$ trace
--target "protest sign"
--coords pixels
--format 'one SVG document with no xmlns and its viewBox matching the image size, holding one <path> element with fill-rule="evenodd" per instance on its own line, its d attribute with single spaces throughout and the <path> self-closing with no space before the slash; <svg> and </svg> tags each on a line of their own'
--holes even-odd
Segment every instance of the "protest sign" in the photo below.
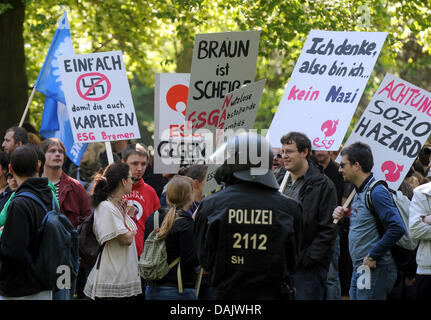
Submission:
<svg viewBox="0 0 431 320">
<path fill-rule="evenodd" d="M 64 55 L 59 58 L 61 75 L 74 140 L 78 142 L 97 142 L 134 139 L 140 139 L 140 133 L 121 51 L 113 51 L 90 54 L 76 55 Z"/>
<path fill-rule="evenodd" d="M 391 189 L 397 190 L 431 132 L 431 93 L 426 91 L 390 74 L 386 74 L 377 91 L 365 110 L 345 144 L 346 146 L 359 141 L 370 145 L 373 154 L 374 166 L 372 171 L 376 179 L 386 180 Z"/>
<path fill-rule="evenodd" d="M 257 82 L 249 84 L 225 96 L 220 112 L 221 115 L 217 126 L 222 133 L 222 135 L 218 135 L 217 148 L 231 136 L 236 135 L 238 129 L 242 129 L 245 131 L 253 128 L 258 108 L 266 80 L 262 80 Z M 215 181 L 214 176 L 217 169 L 223 162 L 226 155 L 222 154 L 210 159 L 207 172 L 206 181 L 203 191 L 203 196 L 215 190 L 221 186 Z"/>
<path fill-rule="evenodd" d="M 193 131 L 197 129 L 204 128 L 214 133 L 219 122 L 220 113 L 220 108 L 226 95 L 245 84 L 254 82 L 259 44 L 260 31 L 246 31 L 244 32 L 232 32 L 205 34 L 200 34 L 196 35 L 192 61 L 190 83 L 186 116 L 186 120 L 190 122 L 190 126 Z"/>
<path fill-rule="evenodd" d="M 188 154 L 188 151 L 203 151 L 198 148 L 193 147 L 195 142 L 184 139 L 185 133 L 184 129 L 186 109 L 190 78 L 190 74 L 184 73 L 164 73 L 155 75 L 155 107 L 154 112 L 155 116 L 154 147 L 154 173 L 167 173 L 165 174 L 177 173 L 180 166 L 186 164 L 192 157 L 201 158 L 205 155 L 201 155 Z"/>
<path fill-rule="evenodd" d="M 311 141 L 313 150 L 337 150 L 342 142 L 358 103 L 372 71 L 386 37 L 387 32 L 348 32 L 312 30 L 307 38 L 302 51 L 295 66 L 279 106 L 268 131 L 268 137 L 272 147 L 279 147 L 281 137 L 288 132 L 297 131 L 305 133 Z"/>
</svg>

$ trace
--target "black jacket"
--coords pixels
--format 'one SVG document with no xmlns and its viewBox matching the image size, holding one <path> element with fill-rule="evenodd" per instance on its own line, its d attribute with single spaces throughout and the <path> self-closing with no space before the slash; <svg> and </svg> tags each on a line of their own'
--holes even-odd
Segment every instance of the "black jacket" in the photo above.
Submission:
<svg viewBox="0 0 431 320">
<path fill-rule="evenodd" d="M 329 270 L 329 265 L 333 255 L 335 239 L 337 234 L 337 227 L 333 222 L 332 214 L 337 204 L 337 194 L 336 189 L 333 183 L 323 172 L 321 167 L 316 165 L 311 161 L 309 161 L 309 168 L 305 174 L 305 180 L 304 184 L 299 192 L 299 199 L 302 205 L 303 212 L 304 232 L 303 244 L 305 248 L 301 255 L 299 266 L 306 268 L 314 266 L 318 264 L 323 266 Z"/>
<path fill-rule="evenodd" d="M 49 209 L 52 205 L 52 192 L 48 185 L 48 178 L 29 178 L 23 182 L 17 190 L 14 198 L 10 203 L 7 214 L 4 230 L 0 239 L 0 259 L 1 263 L 0 272 L 0 295 L 6 296 L 17 297 L 26 296 L 50 289 L 38 282 L 30 267 L 29 256 L 34 261 L 37 259 L 41 240 L 38 231 L 46 212 L 34 200 L 24 197 L 19 197 L 20 193 L 25 191 L 34 193 L 43 201 Z"/>
<path fill-rule="evenodd" d="M 339 171 L 339 165 L 336 163 L 331 160 L 333 159 L 331 159 L 328 165 L 324 170 L 324 174 L 330 178 L 336 188 L 337 194 L 338 205 L 341 205 L 344 191 L 344 188 L 345 182 L 342 175 Z"/>
<path fill-rule="evenodd" d="M 190 288 L 195 287 L 197 276 L 196 270 L 195 268 L 199 266 L 199 262 L 197 258 L 195 245 L 193 239 L 193 220 L 190 214 L 180 209 L 179 214 L 180 219 L 176 220 L 172 228 L 165 239 L 168 263 L 169 264 L 180 256 L 182 283 L 183 281 L 183 287 Z M 173 267 L 165 277 L 155 282 L 161 285 L 166 284 L 177 285 L 177 272 L 178 264 Z M 145 240 L 154 229 L 154 212 L 147 219 L 145 224 L 144 241 L 144 247 L 145 245 Z M 169 210 L 161 208 L 159 211 L 159 226 L 161 226 L 164 218 L 168 211 Z"/>
<path fill-rule="evenodd" d="M 281 194 L 276 190 L 254 183 L 239 182 L 203 199 L 197 211 L 195 225 L 195 240 L 198 247 L 198 256 L 201 264 L 205 270 L 209 272 L 212 286 L 216 288 L 216 299 L 275 299 L 279 293 L 282 281 L 293 274 L 300 248 L 300 236 L 302 231 L 301 208 L 298 202 Z"/>
<path fill-rule="evenodd" d="M 165 185 L 169 182 L 167 178 L 166 178 L 161 174 L 157 174 L 153 173 L 153 169 L 151 165 L 149 163 L 143 176 L 144 181 L 148 184 L 153 187 L 156 192 L 158 197 L 160 198 L 162 194 Z"/>
</svg>

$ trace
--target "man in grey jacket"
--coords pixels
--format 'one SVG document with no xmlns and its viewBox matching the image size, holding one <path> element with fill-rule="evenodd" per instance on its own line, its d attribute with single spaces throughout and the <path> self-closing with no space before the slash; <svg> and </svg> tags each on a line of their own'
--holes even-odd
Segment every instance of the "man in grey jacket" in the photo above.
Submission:
<svg viewBox="0 0 431 320">
<path fill-rule="evenodd" d="M 353 271 L 349 295 L 351 300 L 383 300 L 387 298 L 397 278 L 397 269 L 390 250 L 406 231 L 397 208 L 392 200 L 388 190 L 381 184 L 376 186 L 371 193 L 371 197 L 377 216 L 368 210 L 365 202 L 368 189 L 370 185 L 375 179 L 371 171 L 374 165 L 372 152 L 369 146 L 361 142 L 357 142 L 346 147 L 341 152 L 341 160 L 339 170 L 343 175 L 344 179 L 354 184 L 357 193 L 351 202 L 349 236 L 349 250 L 353 265 Z M 333 217 L 338 220 L 343 219 L 347 210 L 339 206 L 334 210 Z M 385 230 L 382 236 L 380 236 L 377 224 L 379 218 Z"/>
</svg>

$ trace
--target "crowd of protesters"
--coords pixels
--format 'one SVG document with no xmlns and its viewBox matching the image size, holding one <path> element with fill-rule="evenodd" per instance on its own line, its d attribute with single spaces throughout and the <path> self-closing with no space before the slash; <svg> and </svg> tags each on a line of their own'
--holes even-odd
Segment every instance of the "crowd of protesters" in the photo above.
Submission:
<svg viewBox="0 0 431 320">
<path fill-rule="evenodd" d="M 75 165 L 67 158 L 65 146 L 60 139 L 52 138 L 42 140 L 30 125 L 27 130 L 22 127 L 12 127 L 5 132 L 0 157 L 0 299 L 55 299 L 59 300 L 82 299 L 191 299 L 210 300 L 220 298 L 265 297 L 269 295 L 253 295 L 253 288 L 236 286 L 235 296 L 228 293 L 231 285 L 221 282 L 224 254 L 217 255 L 211 263 L 202 250 L 214 250 L 221 238 L 206 248 L 198 242 L 206 237 L 195 225 L 208 223 L 206 219 L 217 219 L 209 207 L 210 199 L 202 205 L 207 165 L 190 165 L 179 170 L 178 175 L 153 174 L 152 157 L 147 147 L 138 141 L 117 141 L 112 143 L 115 162 L 109 165 L 104 143 L 90 143 L 81 159 L 80 167 Z M 298 253 L 291 271 L 293 288 L 297 300 L 386 299 L 422 299 L 431 297 L 431 210 L 430 171 L 431 145 L 424 146 L 400 187 L 401 192 L 411 200 L 410 217 L 411 225 L 403 226 L 388 195 L 382 186 L 374 196 L 379 216 L 388 228 L 381 239 L 370 220 L 360 220 L 369 213 L 363 204 L 366 190 L 372 180 L 373 155 L 367 145 L 357 144 L 340 148 L 341 152 L 311 151 L 311 142 L 304 133 L 290 132 L 281 137 L 282 148 L 272 148 L 272 173 L 280 186 L 288 171 L 289 176 L 280 196 L 295 200 L 286 206 L 301 211 L 301 227 L 297 221 L 295 249 Z M 38 239 L 37 229 L 43 218 L 43 210 L 29 200 L 18 196 L 23 191 L 35 192 L 47 205 L 54 199 L 62 212 L 76 228 L 93 213 L 94 217 L 93 233 L 103 248 L 98 268 L 86 266 L 81 260 L 78 276 L 71 289 L 45 290 L 33 276 L 28 257 L 37 257 Z M 168 264 L 180 256 L 180 261 L 163 279 L 150 281 L 139 276 L 138 263 L 149 234 L 155 229 L 155 214 L 160 224 L 158 230 L 159 238 L 166 241 Z M 410 261 L 408 271 L 397 270 L 389 249 L 407 229 L 420 241 L 414 259 Z M 364 265 L 371 269 L 372 290 L 357 288 L 358 268 Z M 249 193 L 255 195 L 251 201 L 265 202 L 266 186 L 258 191 L 250 188 Z M 357 191 L 349 210 L 342 207 L 352 190 Z M 202 281 L 198 276 L 203 260 L 209 269 L 203 271 Z M 178 267 L 184 288 L 178 292 Z M 227 185 L 235 185 L 239 180 L 233 178 Z M 247 270 L 250 274 L 269 271 Z M 275 200 L 279 196 L 268 193 Z M 333 218 L 341 221 L 337 224 L 333 223 Z M 277 207 L 278 199 L 271 206 Z M 216 207 L 222 204 L 212 201 Z"/>
</svg>

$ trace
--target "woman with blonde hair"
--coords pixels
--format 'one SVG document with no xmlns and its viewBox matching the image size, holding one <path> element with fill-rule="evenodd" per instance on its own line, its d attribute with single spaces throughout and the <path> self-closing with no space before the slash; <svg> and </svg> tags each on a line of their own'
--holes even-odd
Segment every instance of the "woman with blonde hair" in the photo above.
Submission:
<svg viewBox="0 0 431 320">
<path fill-rule="evenodd" d="M 169 183 L 166 194 L 170 209 L 160 209 L 159 216 L 159 221 L 162 221 L 158 233 L 158 239 L 165 239 L 168 264 L 170 264 L 179 257 L 179 263 L 172 267 L 164 278 L 154 281 L 148 281 L 145 294 L 146 300 L 196 300 L 197 296 L 195 285 L 197 277 L 195 269 L 199 264 L 193 239 L 193 232 L 194 222 L 191 216 L 187 211 L 193 201 L 193 179 L 183 176 L 174 176 Z M 146 222 L 145 231 L 145 240 L 154 229 L 154 215 L 157 211 L 149 216 Z M 183 290 L 181 294 L 178 288 L 177 269 L 180 267 Z"/>
<path fill-rule="evenodd" d="M 116 162 L 109 165 L 105 170 L 103 175 L 96 176 L 94 189 L 92 191 L 92 204 L 95 208 L 93 231 L 98 241 L 103 247 L 92 270 L 89 275 L 84 290 L 84 294 L 92 299 L 117 299 L 135 296 L 142 292 L 141 282 L 138 272 L 138 258 L 136 253 L 135 238 L 137 227 L 127 213 L 126 203 L 120 199 L 125 194 L 130 193 L 132 188 L 132 181 L 129 167 L 126 163 Z"/>
</svg>

